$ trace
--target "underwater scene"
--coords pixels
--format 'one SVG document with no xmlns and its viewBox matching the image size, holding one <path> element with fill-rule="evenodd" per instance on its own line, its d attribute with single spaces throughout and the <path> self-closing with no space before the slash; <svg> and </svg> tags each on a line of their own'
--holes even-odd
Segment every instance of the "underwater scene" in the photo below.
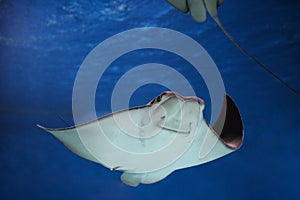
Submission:
<svg viewBox="0 0 300 200">
<path fill-rule="evenodd" d="M 48 0 L 0 0 L 0 167 L 0 199 L 131 199 L 300 199 L 300 193 L 300 127 L 300 0 L 268 0 L 264 1 L 212 0 L 103 0 L 99 1 L 69 0 L 52 1 Z M 139 121 L 137 127 L 131 128 L 128 118 Z M 127 130 L 133 130 L 125 137 L 114 136 Z M 99 123 L 105 137 L 97 141 L 99 134 Z M 217 124 L 221 120 L 225 124 L 219 134 Z M 114 150 L 108 150 L 106 139 L 110 141 Z M 215 138 L 214 143 L 206 142 L 208 137 Z M 200 148 L 207 150 L 207 154 L 198 153 Z M 119 125 L 112 124 L 111 119 L 118 121 Z M 160 130 L 165 135 L 155 137 Z M 221 116 L 227 104 L 223 121 Z M 123 116 L 128 111 L 129 116 Z"/>
</svg>

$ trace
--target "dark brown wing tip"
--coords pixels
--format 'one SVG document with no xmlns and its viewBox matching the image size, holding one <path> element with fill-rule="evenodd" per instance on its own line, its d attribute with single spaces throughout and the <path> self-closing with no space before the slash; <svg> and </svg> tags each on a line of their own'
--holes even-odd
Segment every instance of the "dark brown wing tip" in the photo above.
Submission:
<svg viewBox="0 0 300 200">
<path fill-rule="evenodd" d="M 226 94 L 224 100 L 223 107 L 222 105 L 222 110 L 217 121 L 216 122 L 213 126 L 213 128 L 225 144 L 229 147 L 233 149 L 237 149 L 242 145 L 244 136 L 244 132 L 243 125 L 239 110 L 233 100 L 230 96 Z"/>
</svg>

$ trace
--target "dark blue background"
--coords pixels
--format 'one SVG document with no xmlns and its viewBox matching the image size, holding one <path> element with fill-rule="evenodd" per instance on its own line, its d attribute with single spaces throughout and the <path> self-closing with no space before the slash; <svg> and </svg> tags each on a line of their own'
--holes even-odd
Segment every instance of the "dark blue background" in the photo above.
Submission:
<svg viewBox="0 0 300 200">
<path fill-rule="evenodd" d="M 202 24 L 195 23 L 190 17 L 179 12 L 162 0 L 67 1 L 33 0 L 28 1 L 2 0 L 0 4 L 0 46 L 1 50 L 0 79 L 0 199 L 169 199 L 300 199 L 300 161 L 299 157 L 300 151 L 300 98 L 288 90 L 243 55 L 225 36 L 211 19 Z M 227 92 L 234 98 L 241 112 L 245 128 L 245 142 L 240 150 L 228 156 L 207 164 L 175 172 L 159 183 L 133 188 L 125 185 L 119 180 L 120 172 L 111 172 L 102 166 L 80 158 L 66 149 L 61 143 L 35 126 L 38 122 L 51 127 L 64 127 L 63 123 L 58 119 L 57 115 L 63 116 L 67 121 L 72 122 L 71 100 L 73 83 L 80 65 L 87 54 L 102 41 L 115 34 L 129 29 L 147 26 L 155 26 L 173 29 L 188 35 L 204 46 L 216 63 L 223 77 Z M 249 51 L 293 86 L 300 90 L 300 0 L 254 0 L 248 1 L 226 0 L 219 10 L 219 17 L 235 38 Z M 137 65 L 149 62 L 157 62 L 170 65 L 185 75 L 197 91 L 197 95 L 205 100 L 209 106 L 209 97 L 201 77 L 194 76 L 185 63 L 172 56 L 153 50 L 132 53 L 114 63 L 101 80 L 104 86 L 98 90 L 96 99 L 99 115 L 110 112 L 110 95 L 115 83 L 122 74 Z M 148 85 L 136 91 L 131 100 L 131 106 L 144 104 L 165 89 L 156 85 Z M 204 115 L 211 115 L 208 108 Z"/>
</svg>

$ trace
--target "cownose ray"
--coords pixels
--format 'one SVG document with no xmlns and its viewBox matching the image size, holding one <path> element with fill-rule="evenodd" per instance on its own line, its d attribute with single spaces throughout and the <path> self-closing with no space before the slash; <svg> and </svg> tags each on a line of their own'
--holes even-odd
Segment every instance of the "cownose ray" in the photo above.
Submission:
<svg viewBox="0 0 300 200">
<path fill-rule="evenodd" d="M 243 126 L 239 111 L 232 99 L 227 95 L 225 95 L 221 112 L 214 126 L 209 126 L 203 116 L 204 101 L 197 97 L 185 97 L 173 92 L 169 91 L 161 94 L 146 105 L 131 108 L 115 112 L 84 124 L 59 129 L 48 128 L 38 125 L 42 129 L 49 132 L 65 145 L 72 152 L 88 160 L 96 162 L 112 170 L 119 170 L 124 172 L 121 176 L 121 180 L 126 184 L 132 186 L 136 186 L 141 183 L 146 184 L 154 183 L 163 179 L 176 170 L 203 164 L 224 156 L 236 150 L 242 145 L 243 139 Z"/>
<path fill-rule="evenodd" d="M 193 14 L 197 14 L 197 12 L 201 12 L 201 13 L 205 14 L 206 11 L 203 9 L 206 9 L 209 14 L 223 32 L 233 43 L 241 52 L 251 59 L 260 67 L 276 79 L 287 88 L 291 91 L 300 96 L 300 91 L 291 86 L 290 84 L 285 81 L 281 78 L 265 65 L 259 61 L 256 57 L 251 54 L 241 46 L 227 30 L 221 22 L 218 16 L 218 13 L 216 8 L 222 4 L 223 0 L 191 0 L 165 0 L 168 2 L 180 11 L 185 13 L 191 10 L 191 15 Z M 189 9 L 189 3 L 197 5 L 198 6 L 193 6 Z M 204 16 L 200 16 L 204 18 L 206 17 Z"/>
</svg>

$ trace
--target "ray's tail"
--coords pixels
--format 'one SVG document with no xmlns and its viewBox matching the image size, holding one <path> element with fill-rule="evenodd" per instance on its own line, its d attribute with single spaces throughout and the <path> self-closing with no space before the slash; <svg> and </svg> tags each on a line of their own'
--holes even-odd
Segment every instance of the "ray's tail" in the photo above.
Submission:
<svg viewBox="0 0 300 200">
<path fill-rule="evenodd" d="M 300 92 L 296 89 L 294 88 L 285 81 L 282 79 L 271 70 L 263 64 L 247 51 L 239 45 L 239 44 L 225 28 L 221 22 L 220 21 L 218 17 L 213 17 L 214 20 L 227 37 L 234 43 L 237 48 L 241 50 L 244 54 L 254 61 L 254 62 L 268 73 L 274 77 L 276 79 L 282 84 L 290 90 L 296 94 L 300 96 Z"/>
</svg>

